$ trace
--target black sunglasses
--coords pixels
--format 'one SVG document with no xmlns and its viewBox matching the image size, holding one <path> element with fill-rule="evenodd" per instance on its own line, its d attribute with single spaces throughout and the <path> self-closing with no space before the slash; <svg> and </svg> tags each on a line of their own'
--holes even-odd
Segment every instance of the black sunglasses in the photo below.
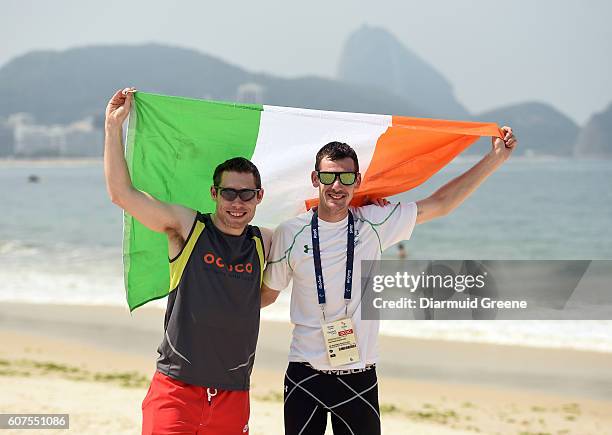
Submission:
<svg viewBox="0 0 612 435">
<path fill-rule="evenodd" d="M 355 172 L 337 172 L 317 171 L 318 177 L 321 183 L 325 185 L 329 185 L 333 184 L 338 177 L 343 185 L 351 185 L 355 183 L 357 175 Z"/>
<path fill-rule="evenodd" d="M 242 189 L 226 188 L 218 186 L 214 186 L 222 198 L 228 201 L 234 201 L 238 196 L 243 201 L 247 202 L 253 199 L 261 189 Z"/>
</svg>

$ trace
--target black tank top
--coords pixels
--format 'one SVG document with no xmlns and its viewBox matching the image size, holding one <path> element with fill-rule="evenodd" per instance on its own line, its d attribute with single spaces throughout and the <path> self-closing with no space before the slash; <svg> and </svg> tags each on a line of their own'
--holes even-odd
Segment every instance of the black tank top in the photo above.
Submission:
<svg viewBox="0 0 612 435">
<path fill-rule="evenodd" d="M 265 256 L 261 234 L 258 227 L 248 225 L 240 236 L 227 235 L 215 227 L 209 215 L 198 212 L 193 226 L 182 251 L 170 263 L 172 290 L 169 294 L 164 326 L 165 332 L 163 340 L 158 349 L 157 369 L 164 374 L 189 384 L 231 390 L 248 390 L 254 360 L 260 322 L 260 291 Z"/>
</svg>

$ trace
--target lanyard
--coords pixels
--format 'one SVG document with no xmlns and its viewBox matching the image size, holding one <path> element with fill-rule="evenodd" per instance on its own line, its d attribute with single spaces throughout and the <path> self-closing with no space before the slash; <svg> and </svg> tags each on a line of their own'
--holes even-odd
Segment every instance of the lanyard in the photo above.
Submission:
<svg viewBox="0 0 612 435">
<path fill-rule="evenodd" d="M 315 208 L 311 222 L 311 231 L 313 250 L 313 256 L 315 272 L 318 300 L 320 306 L 323 313 L 323 318 L 325 318 L 324 307 L 326 303 L 326 299 L 321 262 L 318 221 L 318 213 Z M 347 308 L 352 295 L 352 280 L 353 270 L 354 248 L 354 220 L 351 212 L 349 209 L 348 214 L 347 245 L 347 256 L 345 282 L 344 298 Z"/>
</svg>

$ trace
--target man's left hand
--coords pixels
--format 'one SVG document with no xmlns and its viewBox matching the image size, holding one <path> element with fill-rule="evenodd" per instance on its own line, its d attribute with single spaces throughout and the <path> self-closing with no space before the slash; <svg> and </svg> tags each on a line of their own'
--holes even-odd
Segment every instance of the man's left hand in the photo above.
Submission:
<svg viewBox="0 0 612 435">
<path fill-rule="evenodd" d="M 501 131 L 505 136 L 502 138 L 492 137 L 492 153 L 497 156 L 505 160 L 510 157 L 511 154 L 516 147 L 518 143 L 516 138 L 513 133 L 512 128 L 508 126 L 501 127 Z"/>
</svg>

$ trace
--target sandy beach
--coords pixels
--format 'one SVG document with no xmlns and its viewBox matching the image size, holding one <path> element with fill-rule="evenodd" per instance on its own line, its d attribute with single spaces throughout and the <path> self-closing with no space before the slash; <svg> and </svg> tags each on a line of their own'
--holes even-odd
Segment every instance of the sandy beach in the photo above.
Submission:
<svg viewBox="0 0 612 435">
<path fill-rule="evenodd" d="M 380 343 L 379 378 L 383 433 L 394 434 L 612 434 L 612 354 L 605 353 L 382 337 Z M 46 430 L 45 433 L 112 434 L 139 434 L 141 416 L 140 407 L 155 367 L 156 351 L 163 328 L 163 310 L 144 307 L 130 315 L 127 309 L 118 307 L 3 303 L 0 309 L 0 413 L 70 413 L 70 431 Z M 251 420 L 251 434 L 282 434 L 282 381 L 290 335 L 290 324 L 263 321 L 253 377 Z M 25 433 L 17 430 L 7 430 L 2 433 Z"/>
</svg>

